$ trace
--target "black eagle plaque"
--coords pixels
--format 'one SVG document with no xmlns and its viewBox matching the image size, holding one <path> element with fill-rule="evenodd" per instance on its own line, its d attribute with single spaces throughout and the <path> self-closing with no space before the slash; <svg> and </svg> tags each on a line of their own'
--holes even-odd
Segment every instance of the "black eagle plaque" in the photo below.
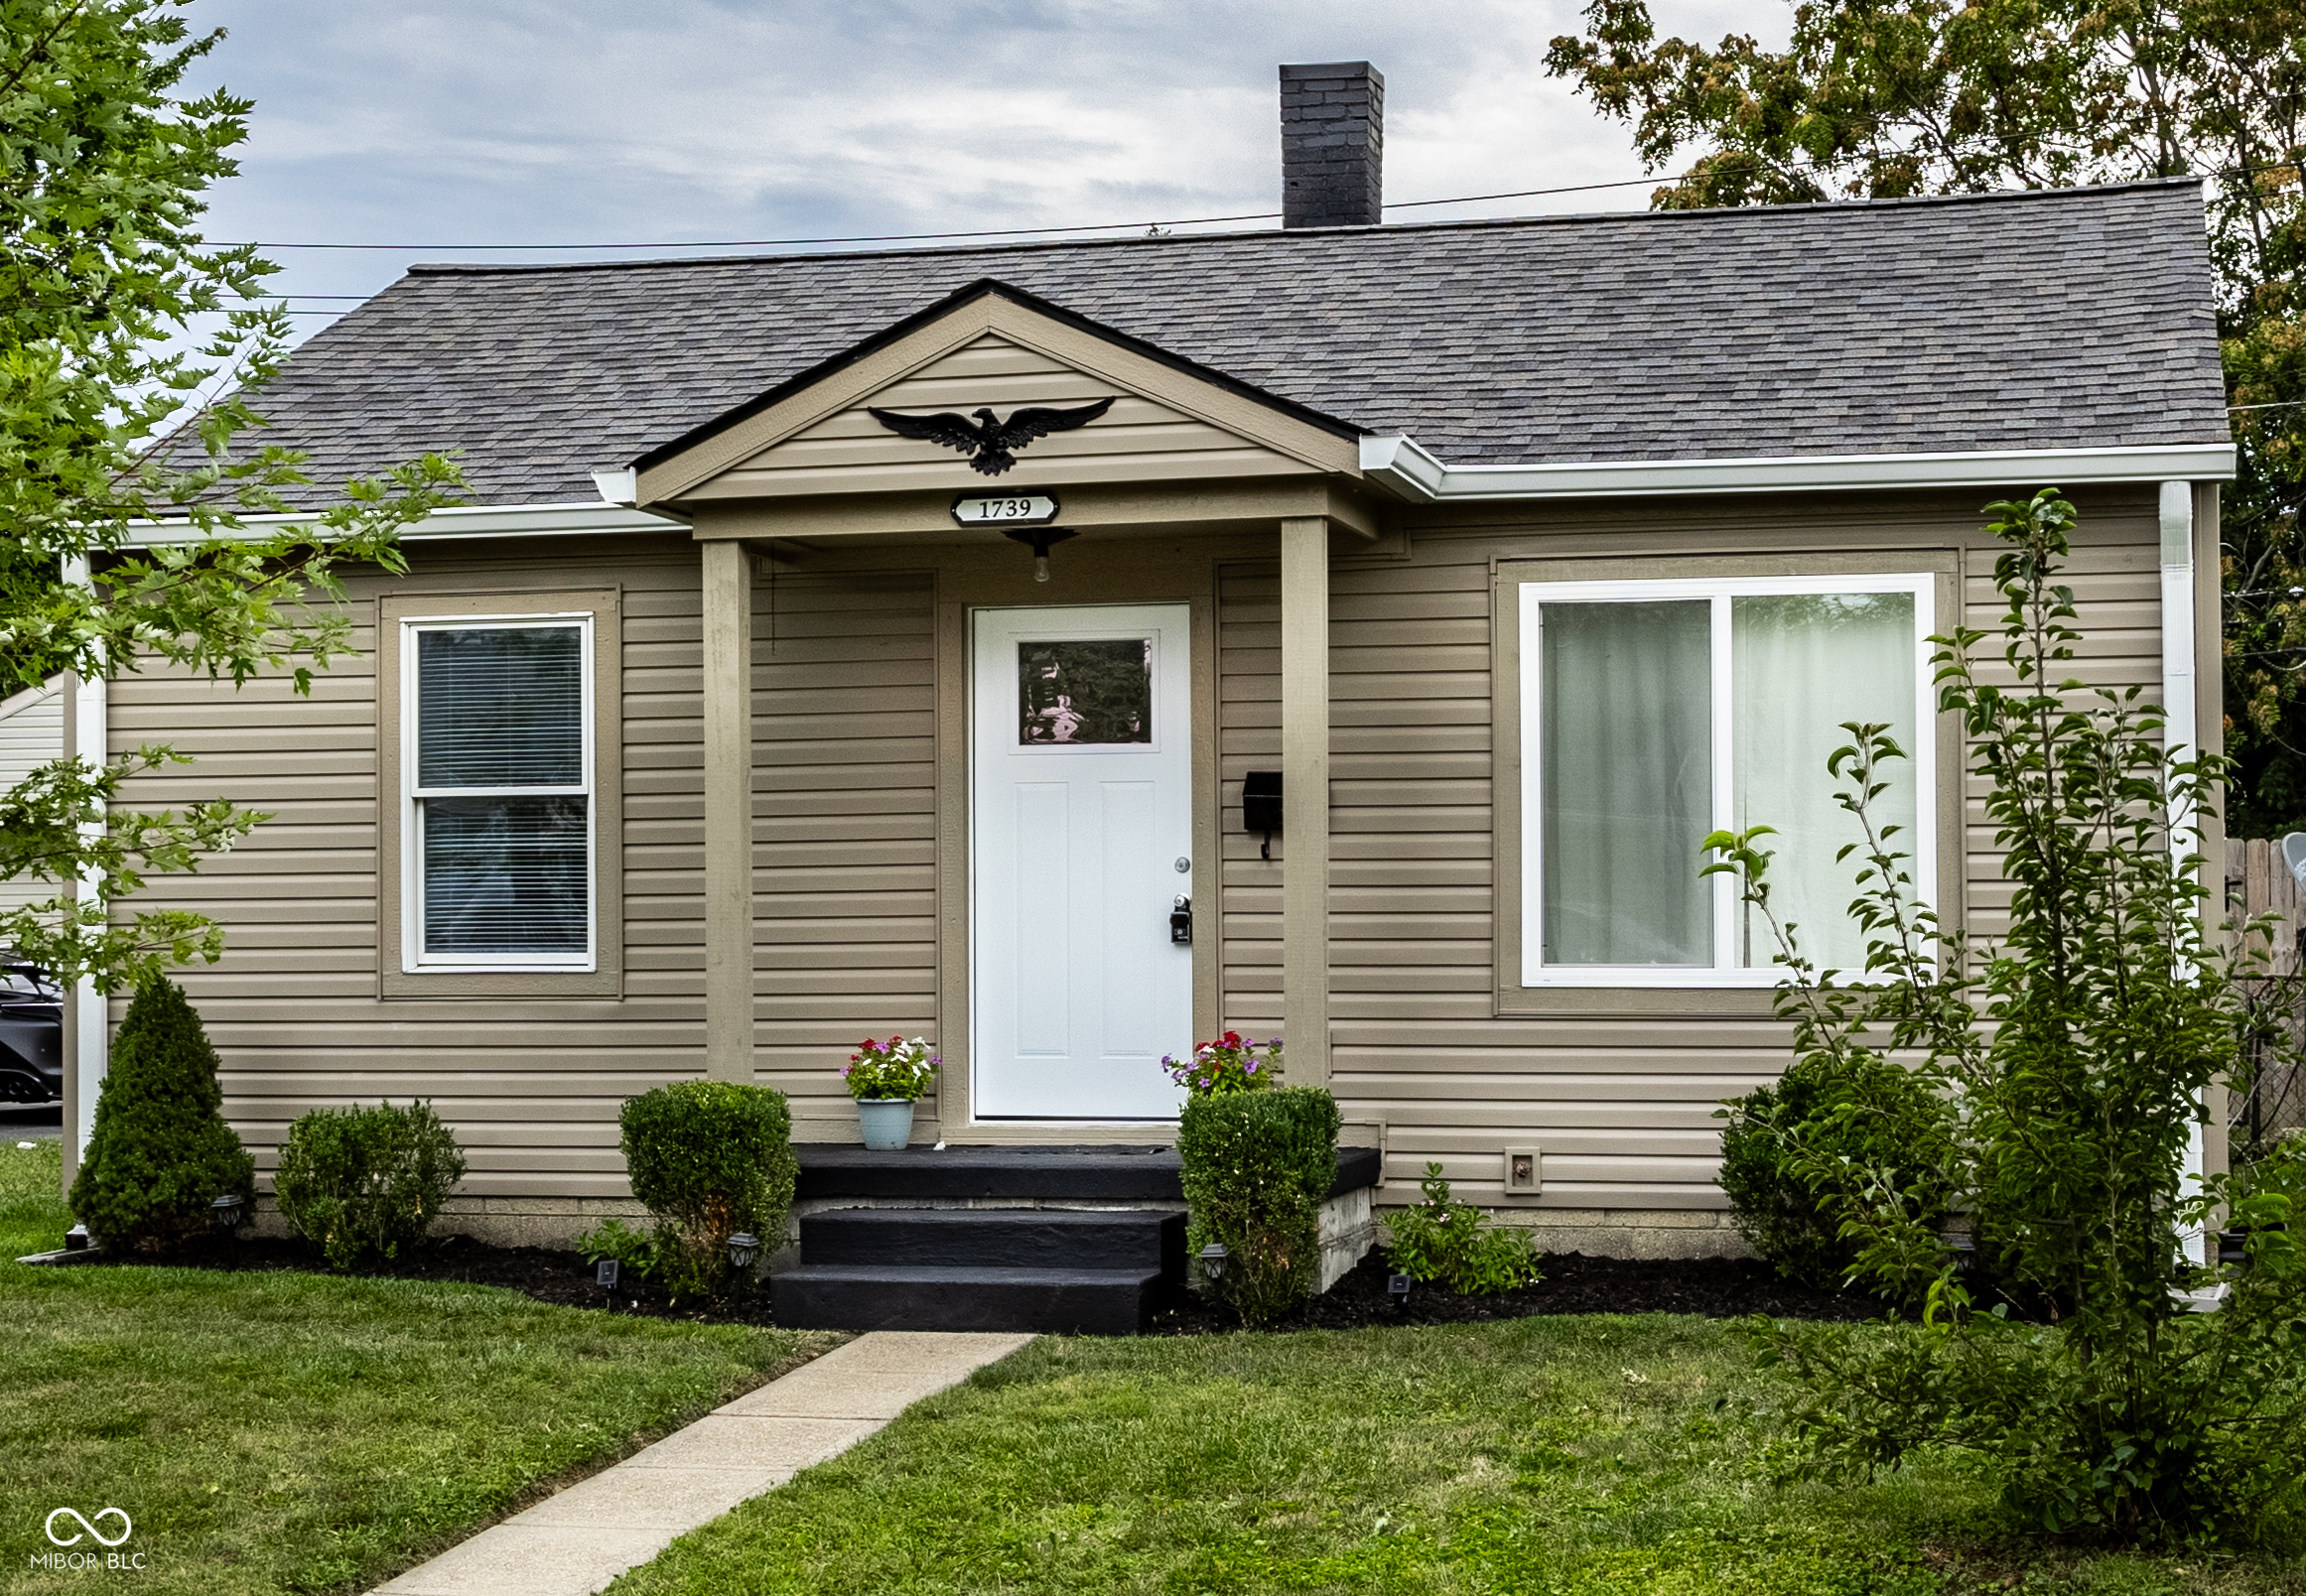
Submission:
<svg viewBox="0 0 2306 1596">
<path fill-rule="evenodd" d="M 1039 438 L 1084 426 L 1106 414 L 1119 396 L 1110 396 L 1091 404 L 1069 408 L 1029 407 L 1014 410 L 1006 421 L 998 421 L 992 408 L 980 407 L 971 412 L 977 422 L 951 411 L 917 416 L 868 406 L 868 413 L 889 431 L 905 438 L 936 443 L 972 457 L 968 463 L 973 469 L 989 476 L 1002 474 L 1016 465 L 1016 453 Z"/>
</svg>

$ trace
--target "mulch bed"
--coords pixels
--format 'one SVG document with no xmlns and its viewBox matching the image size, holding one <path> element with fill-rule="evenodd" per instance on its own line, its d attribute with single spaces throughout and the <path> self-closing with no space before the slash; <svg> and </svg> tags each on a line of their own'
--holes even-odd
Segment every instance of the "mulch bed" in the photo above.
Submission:
<svg viewBox="0 0 2306 1596">
<path fill-rule="evenodd" d="M 1783 1280 L 1771 1264 L 1757 1261 L 1716 1259 L 1637 1261 L 1549 1254 L 1539 1261 L 1545 1277 L 1533 1287 L 1494 1295 L 1467 1296 L 1419 1282 L 1398 1301 L 1388 1290 L 1390 1270 L 1381 1253 L 1372 1253 L 1332 1287 L 1275 1323 L 1272 1329 L 1350 1329 L 1389 1325 L 1467 1323 L 1555 1314 L 1668 1312 L 1728 1319 L 1761 1313 L 1776 1318 L 1853 1321 L 1883 1317 L 1887 1306 L 1866 1296 L 1815 1291 Z M 1153 1334 L 1220 1333 L 1240 1328 L 1232 1312 L 1195 1297 L 1155 1317 Z"/>
<path fill-rule="evenodd" d="M 1716 1259 L 1637 1261 L 1551 1254 L 1541 1261 L 1545 1278 L 1531 1288 L 1489 1296 L 1461 1296 L 1420 1283 L 1399 1303 L 1387 1291 L 1389 1268 L 1375 1252 L 1328 1291 L 1280 1321 L 1272 1329 L 1348 1329 L 1387 1325 L 1464 1323 L 1552 1314 L 1672 1312 L 1727 1319 L 1761 1313 L 1772 1317 L 1851 1321 L 1882 1317 L 1886 1307 L 1869 1297 L 1814 1291 L 1785 1281 L 1765 1263 Z M 452 1235 L 391 1263 L 355 1272 L 386 1277 L 464 1282 L 504 1287 L 550 1303 L 685 1321 L 773 1325 L 766 1289 L 714 1300 L 668 1300 L 661 1290 L 627 1284 L 610 1300 L 595 1285 L 592 1267 L 576 1253 L 547 1249 L 498 1247 Z M 302 1243 L 269 1238 L 208 1245 L 165 1263 L 234 1270 L 321 1269 L 318 1254 Z M 1193 1295 L 1155 1316 L 1151 1333 L 1168 1335 L 1224 1333 L 1241 1328 L 1232 1312 Z"/>
<path fill-rule="evenodd" d="M 669 1299 L 661 1289 L 627 1281 L 610 1298 L 596 1285 L 594 1269 L 578 1253 L 551 1249 L 491 1246 L 461 1235 L 441 1237 L 388 1263 L 357 1268 L 352 1275 L 480 1284 L 511 1289 L 543 1302 L 641 1316 L 696 1322 L 774 1325 L 766 1288 L 717 1299 Z M 106 1259 L 92 1267 L 120 1262 L 161 1264 L 234 1271 L 327 1270 L 317 1250 L 301 1242 L 286 1239 L 254 1238 L 229 1242 L 219 1241 L 165 1258 Z"/>
</svg>

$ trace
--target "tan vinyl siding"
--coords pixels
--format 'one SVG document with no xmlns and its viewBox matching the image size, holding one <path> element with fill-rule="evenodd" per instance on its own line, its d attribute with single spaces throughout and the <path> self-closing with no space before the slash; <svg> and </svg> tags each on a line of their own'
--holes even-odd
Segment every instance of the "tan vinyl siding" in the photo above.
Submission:
<svg viewBox="0 0 2306 1596">
<path fill-rule="evenodd" d="M 475 1195 L 513 1198 L 622 1197 L 613 1115 L 624 1095 L 703 1070 L 701 625 L 696 546 L 670 538 L 418 546 L 410 579 L 358 585 L 359 655 L 319 678 L 309 700 L 268 679 L 240 691 L 154 672 L 113 684 L 111 746 L 170 739 L 201 761 L 137 780 L 131 796 L 146 805 L 223 796 L 275 812 L 246 846 L 196 877 L 157 884 L 150 901 L 204 907 L 228 926 L 224 964 L 186 978 L 225 1055 L 228 1111 L 263 1159 L 295 1113 L 344 1101 L 432 1097 L 471 1148 Z M 1991 629 L 2000 613 L 1974 502 L 1982 496 L 1553 506 L 1413 519 L 1403 554 L 1337 554 L 1331 583 L 1333 1082 L 1349 1119 L 1387 1124 L 1389 1202 L 1415 1199 L 1414 1177 L 1430 1157 L 1473 1199 L 1499 1202 L 1499 1152 L 1532 1143 L 1545 1151 L 1545 1210 L 1702 1211 L 1717 1209 L 1715 1105 L 1779 1073 L 1788 1041 L 1760 994 L 1703 1011 L 1601 993 L 1547 1013 L 1498 1012 L 1490 592 L 1499 562 L 1961 550 L 1967 624 Z M 837 1069 L 862 1034 L 924 1033 L 957 1048 L 967 965 L 939 936 L 965 933 L 957 856 L 939 853 L 938 773 L 963 771 L 961 694 L 938 674 L 941 630 L 974 601 L 1016 602 L 1018 551 L 955 545 L 813 554 L 753 589 L 755 998 L 758 1078 L 789 1093 L 803 1137 L 851 1138 L 855 1124 Z M 624 998 L 378 998 L 377 738 L 371 600 L 384 592 L 548 592 L 613 586 L 621 608 Z M 1128 601 L 1216 591 L 1216 732 L 1222 814 L 1216 949 L 1222 1022 L 1270 1036 L 1280 1025 L 1280 895 L 1289 838 L 1269 864 L 1240 825 L 1242 775 L 1280 765 L 1279 584 L 1271 533 L 1173 543 L 1087 539 L 1050 600 Z M 2078 675 L 2159 691 L 2157 532 L 2150 491 L 2086 497 L 2083 537 L 2069 569 L 2089 640 Z M 1957 911 L 1989 932 L 2006 893 L 1973 788 Z"/>
<path fill-rule="evenodd" d="M 756 1055 L 760 1080 L 787 1093 L 803 1139 L 852 1139 L 856 1121 L 838 1072 L 863 1034 L 938 1034 L 935 821 L 936 729 L 933 584 L 925 574 L 898 573 L 886 576 L 783 577 L 754 591 Z"/>
<path fill-rule="evenodd" d="M 223 962 L 183 976 L 225 1062 L 226 1113 L 267 1171 L 288 1122 L 308 1109 L 380 1099 L 430 1098 L 469 1151 L 469 1196 L 626 1196 L 614 1117 L 623 1096 L 699 1072 L 702 1043 L 700 615 L 697 553 L 686 539 L 587 540 L 412 546 L 409 578 L 351 582 L 355 653 L 317 677 L 309 699 L 273 678 L 240 689 L 153 669 L 111 683 L 110 743 L 115 751 L 163 738 L 198 760 L 133 781 L 129 800 L 152 807 L 222 796 L 273 814 L 241 847 L 194 876 L 157 879 L 143 901 L 202 909 L 226 927 Z M 624 998 L 381 998 L 378 994 L 378 819 L 397 824 L 398 795 L 378 793 L 375 598 L 378 595 L 554 592 L 610 584 L 621 588 L 622 756 L 603 748 L 601 781 L 622 780 Z"/>
<path fill-rule="evenodd" d="M 1304 474 L 1305 465 L 1025 346 L 989 333 L 761 452 L 717 478 L 703 496 L 795 495 L 845 491 L 933 490 L 998 493 L 1030 479 L 1029 487 L 1103 481 Z M 1005 420 L 1020 406 L 1075 406 L 1118 395 L 1118 403 L 1093 425 L 1039 439 L 1017 454 L 1031 468 L 1015 477 L 989 478 L 970 469 L 965 456 L 936 444 L 897 437 L 867 413 L 869 406 L 921 414 L 991 407 Z"/>
<path fill-rule="evenodd" d="M 66 699 L 61 678 L 52 680 L 44 687 L 25 690 L 0 703 L 0 793 L 13 789 L 36 768 L 62 757 Z M 59 890 L 55 883 L 25 878 L 0 882 L 0 910 L 12 910 L 56 895 Z"/>
<path fill-rule="evenodd" d="M 2003 608 L 1991 586 L 1992 547 L 1976 540 L 1979 516 L 1957 502 L 1853 510 L 1809 503 L 1785 507 L 1619 506 L 1536 511 L 1517 527 L 1501 509 L 1487 528 L 1413 527 L 1408 560 L 1340 560 L 1331 581 L 1333 1084 L 1348 1119 L 1382 1119 L 1388 1127 L 1388 1202 L 1415 1201 L 1415 1176 L 1430 1158 L 1473 1200 L 1501 1201 L 1500 1156 L 1506 1145 L 1538 1144 L 1545 1152 L 1543 1209 L 1717 1209 L 1717 1103 L 1774 1077 L 1788 1061 L 1787 1036 L 1760 1001 L 1755 1012 L 1643 1012 L 1641 996 L 1598 994 L 1586 1011 L 1505 1016 L 1495 1013 L 1489 586 L 1495 560 L 1967 548 L 1964 623 L 1991 630 Z M 1223 960 L 1226 1022 L 1261 1031 L 1280 1018 L 1280 871 L 1239 829 L 1239 786 L 1246 770 L 1279 767 L 1279 582 L 1273 566 L 1239 564 L 1220 573 L 1221 749 L 1226 804 Z M 2075 672 L 2087 681 L 2159 690 L 2156 530 L 2150 493 L 2091 499 L 2070 570 L 2087 641 Z M 1990 931 L 2006 894 L 1973 782 L 1965 844 L 1970 923 Z"/>
</svg>

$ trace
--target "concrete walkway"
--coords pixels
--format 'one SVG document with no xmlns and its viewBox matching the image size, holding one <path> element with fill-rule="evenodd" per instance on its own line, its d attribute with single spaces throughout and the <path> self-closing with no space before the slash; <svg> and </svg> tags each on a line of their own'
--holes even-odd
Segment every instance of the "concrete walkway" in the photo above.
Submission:
<svg viewBox="0 0 2306 1596">
<path fill-rule="evenodd" d="M 877 1432 L 913 1402 L 947 1388 L 1033 1339 L 1032 1335 L 873 1331 L 734 1401 L 627 1459 L 483 1531 L 440 1556 L 378 1588 L 373 1596 L 593 1596 L 629 1568 L 651 1559 L 675 1538 Z"/>
</svg>

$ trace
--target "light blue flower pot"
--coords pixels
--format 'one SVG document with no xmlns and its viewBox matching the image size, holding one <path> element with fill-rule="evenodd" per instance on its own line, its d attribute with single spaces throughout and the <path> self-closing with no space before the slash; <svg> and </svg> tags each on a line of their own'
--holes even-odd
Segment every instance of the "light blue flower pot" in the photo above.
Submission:
<svg viewBox="0 0 2306 1596">
<path fill-rule="evenodd" d="M 908 1145 L 914 1114 L 914 1101 L 907 1099 L 858 1099 L 857 1104 L 863 1130 L 864 1145 L 871 1150 L 901 1150 Z"/>
</svg>

